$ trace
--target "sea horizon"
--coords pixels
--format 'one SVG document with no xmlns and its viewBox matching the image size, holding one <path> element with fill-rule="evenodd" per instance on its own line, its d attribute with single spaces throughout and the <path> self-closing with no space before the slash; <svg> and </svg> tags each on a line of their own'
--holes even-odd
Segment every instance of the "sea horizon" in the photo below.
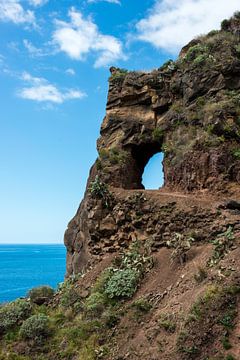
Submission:
<svg viewBox="0 0 240 360">
<path fill-rule="evenodd" d="M 0 246 L 0 303 L 12 301 L 20 297 L 25 297 L 31 288 L 43 285 L 48 285 L 56 289 L 59 283 L 64 281 L 66 266 L 66 249 L 63 243 L 13 243 L 2 243 Z"/>
</svg>

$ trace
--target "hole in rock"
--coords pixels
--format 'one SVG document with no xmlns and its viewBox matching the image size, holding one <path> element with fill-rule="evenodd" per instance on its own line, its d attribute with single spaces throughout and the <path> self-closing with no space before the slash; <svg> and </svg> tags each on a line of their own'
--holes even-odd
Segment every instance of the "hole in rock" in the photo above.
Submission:
<svg viewBox="0 0 240 360">
<path fill-rule="evenodd" d="M 145 189 L 154 190 L 154 189 L 158 189 L 163 186 L 164 182 L 164 178 L 163 165 L 162 163 L 164 154 L 161 152 L 153 155 L 149 160 L 145 166 L 144 171 L 142 177 L 142 183 Z"/>
</svg>

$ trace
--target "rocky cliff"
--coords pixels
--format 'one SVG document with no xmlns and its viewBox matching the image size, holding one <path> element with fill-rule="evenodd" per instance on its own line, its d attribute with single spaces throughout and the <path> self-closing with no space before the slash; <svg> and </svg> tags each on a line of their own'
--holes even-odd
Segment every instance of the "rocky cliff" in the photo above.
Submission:
<svg viewBox="0 0 240 360">
<path fill-rule="evenodd" d="M 218 232 L 224 231 L 228 223 L 218 217 L 218 201 L 231 198 L 239 200 L 240 166 L 240 49 L 239 41 L 240 26 L 239 18 L 237 16 L 223 22 L 221 31 L 213 31 L 192 41 L 182 49 L 179 57 L 175 62 L 170 61 L 150 73 L 140 72 L 129 72 L 111 67 L 106 115 L 101 126 L 101 135 L 97 143 L 99 156 L 91 170 L 85 195 L 76 215 L 70 223 L 65 235 L 65 244 L 67 248 L 67 275 L 76 274 L 100 259 L 104 253 L 111 253 L 129 245 L 134 239 L 145 240 L 151 238 L 154 251 L 166 245 L 174 232 L 193 233 L 196 239 L 201 242 L 207 241 Z M 142 176 L 145 166 L 151 157 L 157 152 L 163 152 L 164 186 L 158 191 L 143 191 Z M 94 186 L 106 186 L 111 196 L 108 204 L 104 204 L 104 195 L 90 188 Z"/>
<path fill-rule="evenodd" d="M 210 360 L 240 360 L 240 110 L 240 12 L 228 20 L 223 20 L 221 31 L 213 31 L 192 41 L 183 48 L 178 59 L 167 63 L 150 73 L 132 72 L 112 67 L 106 113 L 97 144 L 99 156 L 91 170 L 84 198 L 75 217 L 71 220 L 65 234 L 65 244 L 67 248 L 67 278 L 54 295 L 51 289 L 44 287 L 30 291 L 28 299 L 22 299 L 0 307 L 0 360 Z M 157 152 L 163 152 L 164 186 L 158 190 L 144 190 L 142 183 L 142 174 L 149 159 Z"/>
</svg>

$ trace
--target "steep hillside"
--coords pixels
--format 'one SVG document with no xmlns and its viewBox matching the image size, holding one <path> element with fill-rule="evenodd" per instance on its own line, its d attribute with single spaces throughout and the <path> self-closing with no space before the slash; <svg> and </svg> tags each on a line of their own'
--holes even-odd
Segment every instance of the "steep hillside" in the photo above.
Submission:
<svg viewBox="0 0 240 360">
<path fill-rule="evenodd" d="M 213 31 L 192 41 L 182 49 L 177 62 L 170 61 L 150 73 L 128 71 L 112 67 L 109 82 L 109 90 L 106 114 L 101 127 L 101 134 L 97 144 L 99 156 L 91 170 L 84 198 L 75 217 L 71 220 L 65 234 L 65 244 L 67 248 L 67 278 L 54 296 L 44 289 L 27 300 L 22 300 L 0 308 L 0 360 L 59 360 L 138 360 L 240 360 L 240 247 L 240 13 L 236 13 L 230 20 L 223 20 L 221 31 Z M 149 158 L 159 152 L 163 152 L 164 186 L 158 190 L 145 190 L 142 184 L 142 175 Z"/>
</svg>

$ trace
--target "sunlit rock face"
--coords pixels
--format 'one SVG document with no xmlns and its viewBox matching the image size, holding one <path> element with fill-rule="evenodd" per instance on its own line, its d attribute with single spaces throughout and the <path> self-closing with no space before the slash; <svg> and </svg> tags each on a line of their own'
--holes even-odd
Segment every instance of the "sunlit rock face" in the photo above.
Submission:
<svg viewBox="0 0 240 360">
<path fill-rule="evenodd" d="M 67 248 L 67 275 L 77 273 L 102 257 L 107 252 L 113 252 L 127 246 L 134 239 L 145 240 L 151 238 L 154 250 L 166 243 L 172 231 L 184 232 L 186 228 L 194 230 L 199 236 L 199 241 L 207 240 L 217 224 L 224 227 L 224 220 L 220 225 L 216 215 L 216 208 L 212 209 L 211 204 L 198 202 L 205 193 L 206 200 L 218 195 L 239 197 L 240 167 L 240 59 L 239 34 L 240 22 L 239 17 L 234 17 L 223 25 L 223 30 L 212 32 L 191 42 L 183 48 L 177 61 L 168 63 L 150 73 L 140 72 L 128 72 L 112 67 L 109 82 L 109 90 L 105 117 L 101 126 L 101 135 L 97 142 L 99 156 L 91 170 L 84 198 L 75 216 L 71 221 L 65 234 L 65 244 Z M 151 157 L 158 152 L 163 152 L 164 187 L 154 192 L 145 191 L 142 182 L 142 176 L 145 166 Z M 107 185 L 111 195 L 111 201 L 106 205 L 103 198 L 95 195 L 89 190 L 97 175 L 98 182 Z"/>
</svg>

